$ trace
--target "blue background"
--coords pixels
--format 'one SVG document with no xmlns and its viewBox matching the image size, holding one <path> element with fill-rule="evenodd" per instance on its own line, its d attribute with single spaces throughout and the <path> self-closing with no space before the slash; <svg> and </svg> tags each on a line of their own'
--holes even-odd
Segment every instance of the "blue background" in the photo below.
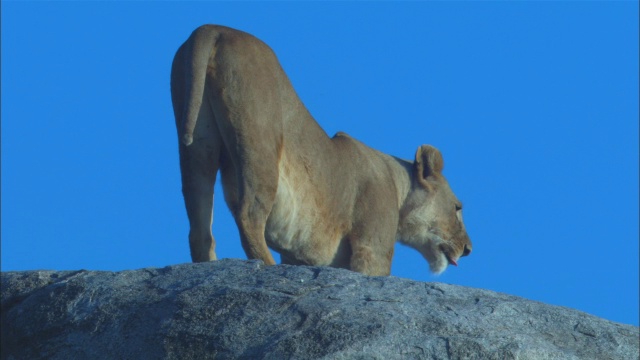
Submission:
<svg viewBox="0 0 640 360">
<path fill-rule="evenodd" d="M 169 90 L 170 65 L 176 49 L 198 25 L 209 23 L 223 24 L 254 34 L 274 49 L 304 103 L 330 136 L 341 129 L 378 150 L 409 159 L 423 142 L 439 147 L 445 157 L 445 175 L 465 207 L 465 224 L 474 243 L 474 253 L 438 277 L 429 274 L 426 262 L 416 251 L 397 245 L 392 275 L 424 281 L 437 281 L 494 290 L 581 310 L 619 322 L 638 325 L 638 185 L 638 2 L 519 2 L 341 3 L 245 2 L 241 3 L 169 2 L 2 2 L 2 271 L 37 269 L 79 269 L 124 270 L 189 262 L 188 225 L 181 196 L 176 137 Z M 244 258 L 236 228 L 225 205 L 218 184 L 214 224 L 218 257 Z"/>
</svg>

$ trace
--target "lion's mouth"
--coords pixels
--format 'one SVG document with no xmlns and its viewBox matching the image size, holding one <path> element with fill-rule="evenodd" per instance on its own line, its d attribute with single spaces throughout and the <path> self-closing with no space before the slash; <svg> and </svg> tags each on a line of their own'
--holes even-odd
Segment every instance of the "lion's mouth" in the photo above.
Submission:
<svg viewBox="0 0 640 360">
<path fill-rule="evenodd" d="M 453 251 L 447 246 L 443 244 L 443 245 L 440 246 L 440 250 L 444 255 L 446 258 L 449 264 L 454 266 L 458 266 L 457 262 L 457 258 L 453 255 Z"/>
<path fill-rule="evenodd" d="M 457 262 L 447 253 L 445 251 L 445 255 L 450 265 L 457 266 L 458 266 Z"/>
</svg>

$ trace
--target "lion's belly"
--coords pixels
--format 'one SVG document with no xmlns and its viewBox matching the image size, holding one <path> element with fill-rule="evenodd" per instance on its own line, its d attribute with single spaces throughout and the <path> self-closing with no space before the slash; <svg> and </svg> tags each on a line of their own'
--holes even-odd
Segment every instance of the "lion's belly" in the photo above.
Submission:
<svg viewBox="0 0 640 360">
<path fill-rule="evenodd" d="M 341 259 L 336 259 L 336 254 L 343 235 L 338 230 L 337 224 L 331 224 L 330 216 L 327 216 L 327 209 L 323 209 L 321 201 L 322 197 L 305 178 L 298 177 L 282 168 L 281 165 L 278 187 L 274 205 L 267 221 L 265 232 L 265 237 L 269 246 L 275 250 L 288 257 L 309 265 L 330 265 Z"/>
</svg>

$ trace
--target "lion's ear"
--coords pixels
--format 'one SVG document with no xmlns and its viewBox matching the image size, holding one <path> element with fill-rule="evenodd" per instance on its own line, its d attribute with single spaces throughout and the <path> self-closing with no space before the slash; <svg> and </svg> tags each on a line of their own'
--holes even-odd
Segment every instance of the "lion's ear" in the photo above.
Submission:
<svg viewBox="0 0 640 360">
<path fill-rule="evenodd" d="M 425 181 L 429 176 L 433 176 L 442 172 L 444 165 L 443 158 L 439 150 L 432 146 L 428 145 L 422 145 L 417 150 L 414 164 L 419 181 Z"/>
</svg>

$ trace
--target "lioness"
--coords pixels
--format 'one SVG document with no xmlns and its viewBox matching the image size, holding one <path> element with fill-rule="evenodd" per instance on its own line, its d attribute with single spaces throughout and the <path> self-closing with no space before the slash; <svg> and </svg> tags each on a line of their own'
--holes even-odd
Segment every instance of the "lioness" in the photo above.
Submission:
<svg viewBox="0 0 640 360">
<path fill-rule="evenodd" d="M 189 242 L 192 260 L 196 262 L 215 260 L 215 242 L 211 232 L 214 183 L 220 169 L 225 198 L 238 226 L 243 248 L 248 258 L 261 260 L 267 265 L 276 264 L 268 248 L 281 254 L 282 263 L 291 264 L 324 265 L 345 268 L 371 275 L 389 275 L 396 239 L 418 250 L 428 260 L 432 273 L 442 273 L 448 264 L 457 265 L 458 258 L 470 254 L 472 246 L 462 221 L 461 206 L 442 174 L 443 160 L 439 150 L 424 144 L 417 149 L 414 163 L 379 152 L 340 132 L 330 139 L 313 118 L 298 97 L 272 50 L 253 35 L 222 26 L 207 25 L 197 28 L 175 54 L 171 76 L 171 93 L 178 134 L 183 195 L 190 224 Z"/>
</svg>

